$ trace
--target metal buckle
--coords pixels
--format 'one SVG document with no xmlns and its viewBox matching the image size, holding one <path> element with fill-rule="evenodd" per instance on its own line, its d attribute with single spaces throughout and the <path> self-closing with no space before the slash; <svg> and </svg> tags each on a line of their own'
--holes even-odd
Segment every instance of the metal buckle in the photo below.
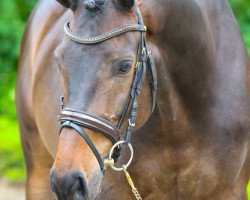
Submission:
<svg viewBox="0 0 250 200">
<path fill-rule="evenodd" d="M 129 124 L 131 127 L 135 127 L 136 124 L 131 122 L 131 119 L 129 119 Z"/>
<path fill-rule="evenodd" d="M 135 66 L 135 69 L 137 69 L 140 64 L 140 62 L 138 60 Z"/>
</svg>

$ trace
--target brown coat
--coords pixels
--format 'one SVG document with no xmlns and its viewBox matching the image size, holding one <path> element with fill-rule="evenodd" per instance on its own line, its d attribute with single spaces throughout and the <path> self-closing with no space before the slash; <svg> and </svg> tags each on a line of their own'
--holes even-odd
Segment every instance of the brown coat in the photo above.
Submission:
<svg viewBox="0 0 250 200">
<path fill-rule="evenodd" d="M 157 67 L 158 80 L 157 106 L 153 114 L 149 117 L 150 105 L 150 93 L 147 79 L 143 87 L 139 103 L 138 130 L 133 134 L 132 141 L 135 151 L 135 158 L 129 170 L 143 199 L 150 200 L 162 199 L 171 200 L 246 200 L 246 187 L 250 174 L 249 123 L 250 112 L 249 107 L 249 66 L 245 47 L 238 27 L 226 0 L 145 0 L 140 6 L 148 30 L 147 35 L 148 43 Z M 86 199 L 117 200 L 133 199 L 133 195 L 122 174 L 108 170 L 103 178 L 96 159 L 86 143 L 75 131 L 65 128 L 58 137 L 59 127 L 57 117 L 60 107 L 59 97 L 64 93 L 67 106 L 84 110 L 116 123 L 121 113 L 130 88 L 133 72 L 133 68 L 126 76 L 117 74 L 118 63 L 124 60 L 134 61 L 139 38 L 138 33 L 128 33 L 97 45 L 88 46 L 78 44 L 63 37 L 63 23 L 71 21 L 73 31 L 80 35 L 89 36 L 102 33 L 124 24 L 136 23 L 136 15 L 131 11 L 115 4 L 116 1 L 107 0 L 100 12 L 85 9 L 83 1 L 78 1 L 72 11 L 64 8 L 54 0 L 40 0 L 31 16 L 24 34 L 20 59 L 16 95 L 17 109 L 23 145 L 27 166 L 27 200 L 41 200 L 54 199 L 49 187 L 49 171 L 52 166 L 57 177 L 56 190 L 60 200 L 77 200 L 76 195 L 85 195 Z M 112 144 L 101 134 L 85 129 L 103 156 L 107 154 Z M 72 182 L 73 186 L 67 182 L 76 172 L 81 172 L 83 182 Z M 60 2 L 69 7 L 73 7 L 72 1 L 66 0 Z M 78 190 L 70 191 L 75 183 Z M 102 188 L 98 197 L 98 190 Z"/>
</svg>

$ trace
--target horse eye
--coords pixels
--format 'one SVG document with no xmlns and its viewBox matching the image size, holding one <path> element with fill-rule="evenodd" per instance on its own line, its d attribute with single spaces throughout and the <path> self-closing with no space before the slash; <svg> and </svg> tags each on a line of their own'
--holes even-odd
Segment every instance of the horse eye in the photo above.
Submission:
<svg viewBox="0 0 250 200">
<path fill-rule="evenodd" d="M 123 62 L 120 66 L 119 71 L 120 74 L 124 74 L 128 72 L 130 71 L 128 70 L 130 70 L 132 66 L 132 62 L 128 61 L 125 61 L 127 62 Z"/>
</svg>

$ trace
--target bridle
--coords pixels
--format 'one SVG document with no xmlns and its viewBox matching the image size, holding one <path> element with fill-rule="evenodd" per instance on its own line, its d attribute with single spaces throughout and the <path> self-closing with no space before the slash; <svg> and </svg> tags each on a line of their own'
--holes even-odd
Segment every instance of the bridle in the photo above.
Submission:
<svg viewBox="0 0 250 200">
<path fill-rule="evenodd" d="M 129 144 L 132 132 L 136 122 L 138 107 L 138 98 L 140 94 L 143 82 L 147 72 L 149 72 L 151 93 L 151 113 L 153 112 L 156 100 L 157 81 L 156 70 L 153 61 L 149 52 L 148 52 L 146 40 L 145 36 L 146 28 L 144 25 L 142 16 L 139 7 L 136 12 L 138 19 L 138 24 L 132 25 L 126 25 L 105 33 L 98 36 L 85 38 L 86 37 L 81 37 L 73 33 L 70 29 L 70 22 L 66 23 L 64 27 L 65 35 L 70 39 L 78 43 L 86 45 L 93 45 L 107 40 L 122 34 L 133 31 L 139 31 L 141 34 L 140 43 L 138 48 L 136 65 L 130 92 L 125 107 L 117 125 L 117 126 L 107 120 L 83 111 L 69 108 L 64 108 L 63 95 L 61 98 L 61 104 L 62 108 L 59 114 L 58 118 L 61 124 L 61 128 L 68 127 L 77 131 L 85 140 L 93 152 L 100 166 L 101 171 L 104 173 L 105 169 L 104 162 L 95 146 L 82 127 L 85 127 L 101 133 L 107 137 L 114 145 L 118 142 L 121 141 L 122 135 L 120 130 L 125 118 L 129 111 L 129 116 L 125 133 L 122 140 L 123 144 L 116 147 L 112 156 L 115 162 L 119 159 L 120 153 L 124 144 Z"/>
</svg>

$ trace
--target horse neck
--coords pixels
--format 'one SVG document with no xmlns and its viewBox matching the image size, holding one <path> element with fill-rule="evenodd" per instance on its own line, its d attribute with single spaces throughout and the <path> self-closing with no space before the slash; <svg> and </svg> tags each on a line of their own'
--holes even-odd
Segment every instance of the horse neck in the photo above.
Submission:
<svg viewBox="0 0 250 200">
<path fill-rule="evenodd" d="M 181 1 L 172 0 L 155 2 L 145 1 L 143 9 L 145 13 L 145 18 L 152 31 L 149 37 L 159 49 L 161 59 L 158 64 L 158 76 L 159 82 L 157 102 L 159 110 L 160 117 L 164 118 L 163 122 L 163 126 L 170 126 L 166 121 L 172 123 L 181 119 L 181 126 L 190 126 L 190 120 L 203 126 L 209 119 L 212 105 L 221 103 L 225 104 L 226 99 L 218 100 L 218 93 L 224 93 L 224 90 L 227 86 L 236 87 L 236 83 L 230 82 L 229 74 L 224 72 L 226 66 L 231 65 L 233 68 L 232 59 L 227 54 L 231 44 L 236 51 L 232 52 L 235 57 L 234 62 L 242 63 L 237 73 L 234 78 L 240 79 L 243 88 L 245 79 L 241 78 L 244 73 L 246 54 L 239 31 L 227 2 L 226 0 L 195 1 L 197 0 Z M 217 87 L 219 84 L 223 84 L 223 86 Z M 232 92 L 228 97 L 233 96 Z"/>
</svg>

